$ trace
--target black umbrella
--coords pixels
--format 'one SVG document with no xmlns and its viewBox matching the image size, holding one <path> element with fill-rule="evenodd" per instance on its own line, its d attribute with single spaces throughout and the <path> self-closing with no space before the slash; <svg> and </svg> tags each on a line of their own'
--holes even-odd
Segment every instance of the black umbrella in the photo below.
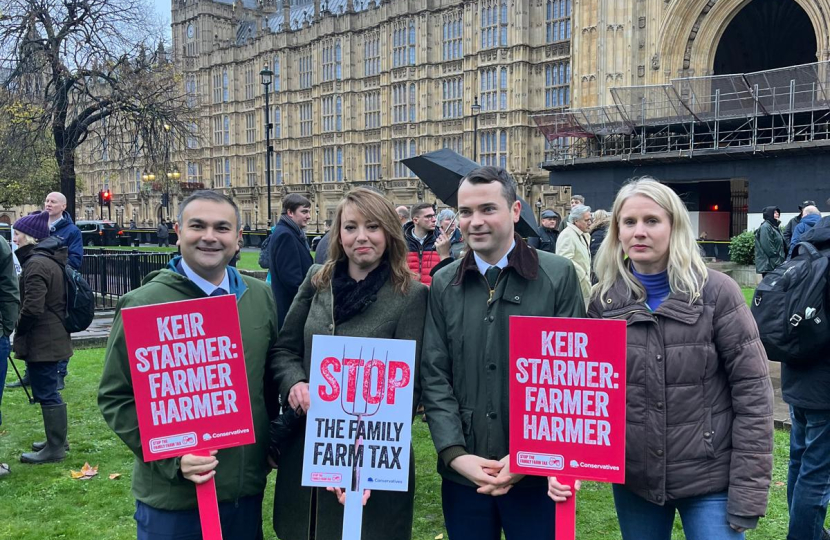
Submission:
<svg viewBox="0 0 830 540">
<path fill-rule="evenodd" d="M 444 148 L 436 151 L 405 159 L 400 161 L 405 165 L 421 179 L 433 193 L 447 205 L 458 208 L 457 195 L 460 179 L 481 165 L 449 149 Z M 538 225 L 532 207 L 520 197 L 521 211 L 520 219 L 514 230 L 524 237 L 538 236 Z"/>
</svg>

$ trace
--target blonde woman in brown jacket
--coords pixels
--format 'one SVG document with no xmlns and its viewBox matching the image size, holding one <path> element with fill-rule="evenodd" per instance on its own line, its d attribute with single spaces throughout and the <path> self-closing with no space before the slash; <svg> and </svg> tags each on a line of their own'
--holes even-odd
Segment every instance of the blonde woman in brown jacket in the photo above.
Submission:
<svg viewBox="0 0 830 540">
<path fill-rule="evenodd" d="M 608 235 L 599 250 L 595 267 L 599 282 L 594 288 L 588 312 L 592 318 L 623 319 L 627 321 L 627 379 L 626 484 L 612 486 L 623 540 L 670 540 L 676 512 L 680 514 L 687 540 L 741 540 L 765 513 L 772 468 L 772 391 L 765 355 L 756 326 L 738 285 L 726 275 L 706 268 L 700 256 L 685 205 L 671 189 L 652 179 L 640 179 L 623 186 L 614 203 Z"/>
</svg>

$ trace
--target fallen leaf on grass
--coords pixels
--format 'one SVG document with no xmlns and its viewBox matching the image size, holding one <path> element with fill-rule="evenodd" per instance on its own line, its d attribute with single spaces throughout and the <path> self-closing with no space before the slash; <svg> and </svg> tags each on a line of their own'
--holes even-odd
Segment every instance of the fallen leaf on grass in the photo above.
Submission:
<svg viewBox="0 0 830 540">
<path fill-rule="evenodd" d="M 70 470 L 70 474 L 73 479 L 88 480 L 94 477 L 98 474 L 98 466 L 92 467 L 87 461 L 84 465 L 80 471 Z"/>
<path fill-rule="evenodd" d="M 780 487 L 785 485 L 785 483 L 783 482 L 777 481 L 779 482 L 775 482 L 775 486 L 776 486 Z"/>
<path fill-rule="evenodd" d="M 115 480 L 121 477 L 121 474 L 119 473 L 113 473 L 109 475 L 109 479 L 111 480 Z"/>
<path fill-rule="evenodd" d="M 435 540 L 443 540 L 444 537 L 443 532 L 435 537 Z"/>
</svg>

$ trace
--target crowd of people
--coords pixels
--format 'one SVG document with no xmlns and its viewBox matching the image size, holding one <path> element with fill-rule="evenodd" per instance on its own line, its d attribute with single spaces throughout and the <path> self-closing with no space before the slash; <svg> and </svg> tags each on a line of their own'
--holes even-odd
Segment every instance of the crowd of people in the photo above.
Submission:
<svg viewBox="0 0 830 540">
<path fill-rule="evenodd" d="M 373 190 L 358 188 L 343 196 L 313 259 L 304 231 L 310 217 L 311 201 L 295 193 L 287 196 L 266 247 L 270 286 L 229 265 L 241 246 L 243 227 L 234 201 L 211 191 L 197 191 L 182 201 L 175 226 L 180 254 L 119 301 L 106 351 L 97 402 L 107 424 L 135 455 L 132 483 L 138 539 L 200 539 L 195 486 L 215 478 L 223 535 L 237 539 L 262 539 L 262 508 L 267 475 L 277 467 L 272 528 L 281 540 L 340 539 L 346 492 L 301 486 L 305 417 L 314 398 L 308 384 L 314 334 L 413 340 L 416 344 L 416 384 L 412 415 L 421 404 L 437 454 L 444 522 L 451 540 L 554 538 L 555 504 L 571 498 L 581 485 L 561 483 L 556 477 L 527 477 L 510 471 L 508 422 L 509 320 L 512 315 L 627 320 L 626 482 L 612 487 L 616 512 L 623 540 L 670 540 L 677 513 L 689 540 L 739 540 L 766 514 L 773 463 L 773 395 L 765 349 L 741 290 L 731 278 L 704 265 L 686 206 L 672 189 L 649 177 L 631 181 L 619 191 L 610 211 L 594 210 L 575 194 L 565 222 L 556 210 L 542 210 L 538 237 L 527 241 L 515 232 L 522 212 L 514 181 L 502 168 L 480 167 L 460 180 L 457 208 L 438 211 L 430 204 L 397 207 Z M 121 313 L 123 308 L 227 294 L 237 297 L 256 438 L 254 445 L 144 463 Z M 42 213 L 21 218 L 13 226 L 22 273 L 17 277 L 10 248 L 0 238 L 0 346 L 2 375 L 13 329 L 15 357 L 27 360 L 29 381 L 43 412 L 46 440 L 20 459 L 28 464 L 62 460 L 66 449 L 66 407 L 58 391 L 61 375 L 57 363 L 72 355 L 71 342 L 60 321 L 65 308 L 61 265 L 72 264 L 72 247 L 58 232 L 71 223 L 58 199 Z M 821 540 L 828 499 L 830 367 L 819 364 L 807 373 L 782 368 L 784 398 L 791 404 L 793 427 L 788 485 L 789 540 Z M 808 200 L 782 233 L 779 208 L 768 207 L 756 236 L 758 273 L 766 274 L 796 254 L 798 242 L 830 243 L 830 224 Z M 410 459 L 408 492 L 364 492 L 364 539 L 411 539 L 414 515 L 415 461 Z"/>
</svg>

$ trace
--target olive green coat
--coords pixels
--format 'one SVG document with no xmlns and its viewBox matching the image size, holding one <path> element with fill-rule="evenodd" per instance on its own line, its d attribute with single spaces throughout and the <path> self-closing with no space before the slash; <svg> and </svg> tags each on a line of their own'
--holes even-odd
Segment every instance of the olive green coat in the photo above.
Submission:
<svg viewBox="0 0 830 540">
<path fill-rule="evenodd" d="M 285 403 L 291 387 L 296 383 L 309 380 L 312 340 L 314 334 L 411 340 L 416 340 L 415 403 L 419 401 L 419 362 L 428 288 L 413 279 L 408 294 L 402 295 L 388 282 L 377 292 L 377 298 L 365 311 L 335 326 L 333 319 L 332 287 L 317 291 L 311 283 L 311 278 L 323 266 L 312 265 L 288 312 L 277 343 L 277 374 L 281 396 Z M 342 533 L 342 507 L 333 495 L 320 488 L 301 488 L 304 430 L 298 430 L 298 435 L 288 443 L 280 458 L 274 501 L 274 529 L 280 540 L 307 540 L 312 523 L 316 531 L 316 540 L 340 540 Z M 414 488 L 414 459 L 410 459 L 409 492 L 374 491 L 364 510 L 362 540 L 410 540 L 412 527 Z M 312 491 L 316 491 L 316 511 L 312 514 Z"/>
<path fill-rule="evenodd" d="M 533 249 L 517 236 L 516 245 L 497 281 L 492 301 L 488 301 L 489 287 L 476 265 L 472 250 L 461 260 L 455 262 L 436 273 L 430 289 L 430 298 L 425 330 L 423 360 L 421 365 L 422 381 L 422 398 L 433 441 L 439 454 L 438 471 L 444 478 L 469 486 L 474 485 L 449 466 L 452 459 L 467 453 L 490 459 L 503 459 L 509 452 L 509 320 L 511 316 L 562 317 L 585 317 L 585 307 L 574 265 L 565 258 Z M 522 482 L 537 482 L 533 478 Z"/>
</svg>

